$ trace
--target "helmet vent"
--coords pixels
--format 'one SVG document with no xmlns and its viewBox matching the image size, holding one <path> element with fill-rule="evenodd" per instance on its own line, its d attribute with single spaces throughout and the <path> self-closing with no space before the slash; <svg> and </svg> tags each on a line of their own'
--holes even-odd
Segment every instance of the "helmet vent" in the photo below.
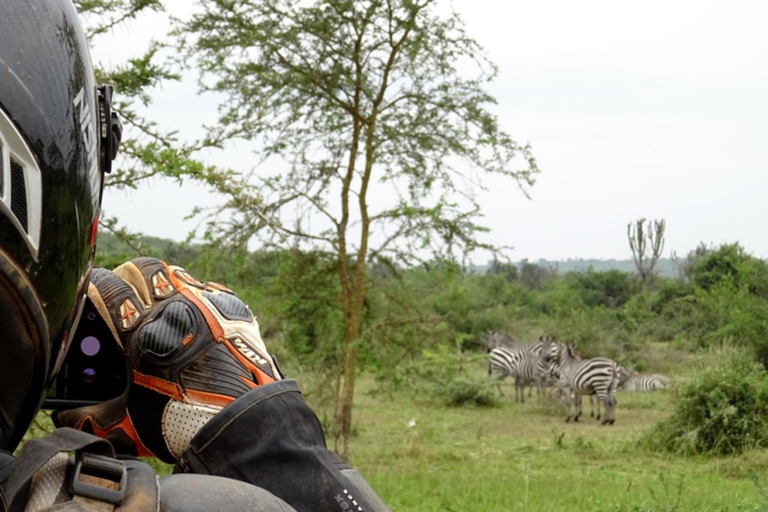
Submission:
<svg viewBox="0 0 768 512">
<path fill-rule="evenodd" d="M 24 238 L 32 258 L 37 261 L 40 243 L 43 215 L 43 193 L 42 176 L 37 159 L 25 140 L 14 124 L 0 107 L 0 220 L 8 220 L 20 235 Z M 4 0 L 0 0 L 0 5 L 4 5 Z"/>
<path fill-rule="evenodd" d="M 25 179 L 24 168 L 12 155 L 10 159 L 11 181 L 11 209 L 21 225 L 25 233 L 28 233 L 27 193 Z"/>
</svg>

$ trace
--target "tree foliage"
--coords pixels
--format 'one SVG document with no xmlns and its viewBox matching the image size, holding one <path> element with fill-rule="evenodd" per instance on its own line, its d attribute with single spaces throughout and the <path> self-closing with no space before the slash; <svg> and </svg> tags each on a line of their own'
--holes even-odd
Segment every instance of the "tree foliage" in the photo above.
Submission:
<svg viewBox="0 0 768 512">
<path fill-rule="evenodd" d="M 615 309 L 627 302 L 633 293 L 635 287 L 630 276 L 626 273 L 615 270 L 603 272 L 596 272 L 591 269 L 584 273 L 570 273 L 566 276 L 573 281 L 574 288 L 578 289 L 584 303 L 590 306 L 602 306 Z"/>
<path fill-rule="evenodd" d="M 703 242 L 701 242 L 696 248 L 688 252 L 685 257 L 681 257 L 674 251 L 671 252 L 671 259 L 676 269 L 677 277 L 691 283 L 692 279 L 693 269 L 700 260 L 708 255 L 713 250 Z"/>
<path fill-rule="evenodd" d="M 204 163 L 200 155 L 203 150 L 223 147 L 224 143 L 237 134 L 240 130 L 208 127 L 204 136 L 196 140 L 185 140 L 175 131 L 162 127 L 147 111 L 152 102 L 152 91 L 167 83 L 181 80 L 181 75 L 165 49 L 168 41 L 155 40 L 145 48 L 138 48 L 135 56 L 123 62 L 102 66 L 97 65 L 95 70 L 97 82 L 114 85 L 113 109 L 119 114 L 125 130 L 117 162 L 111 174 L 105 177 L 104 187 L 118 189 L 136 189 L 154 178 L 170 178 L 180 182 L 185 178 L 209 183 L 228 175 L 231 171 Z M 154 13 L 163 13 L 165 8 L 164 0 L 73 0 L 81 16 L 91 46 L 97 47 L 117 28 L 140 22 L 140 17 Z M 101 227 L 129 243 L 132 257 L 141 254 L 138 235 L 129 231 L 117 218 L 101 215 Z M 105 204 L 105 211 L 109 213 L 109 205 Z"/>
<path fill-rule="evenodd" d="M 390 229 L 373 252 L 411 259 L 427 248 L 462 254 L 479 246 L 475 235 L 483 229 L 474 222 L 480 209 L 470 192 L 482 183 L 462 165 L 469 164 L 476 171 L 506 175 L 521 185 L 530 185 L 537 169 L 529 148 L 516 143 L 499 127 L 497 118 L 486 109 L 495 102 L 482 86 L 496 75 L 496 69 L 485 59 L 478 44 L 467 35 L 457 14 L 439 18 L 434 2 L 324 1 L 309 5 L 280 0 L 252 1 L 206 0 L 203 11 L 182 28 L 204 74 L 204 89 L 228 94 L 222 122 L 243 127 L 244 133 L 260 142 L 260 157 L 280 156 L 288 161 L 289 169 L 268 178 L 229 184 L 231 200 L 218 210 L 235 216 L 227 222 L 212 222 L 209 228 L 236 241 L 248 240 L 258 229 L 269 225 L 279 236 L 308 238 L 337 247 L 344 242 L 345 217 L 356 217 L 360 227 Z M 393 192 L 394 203 L 374 211 L 344 212 L 348 204 L 368 203 L 370 189 L 378 183 L 377 193 Z M 326 229 L 310 229 L 308 222 L 297 225 L 297 215 L 285 215 L 289 203 L 301 213 L 311 212 Z M 469 79 L 459 65 L 476 64 L 477 75 Z M 515 170 L 511 160 L 518 154 L 524 159 L 521 170 Z M 338 201 L 340 194 L 352 194 L 352 202 Z"/>
<path fill-rule="evenodd" d="M 764 261 L 748 254 L 737 242 L 736 244 L 725 244 L 716 249 L 709 250 L 706 255 L 697 258 L 691 269 L 691 277 L 694 284 L 705 290 L 709 290 L 726 282 L 733 284 L 736 288 L 746 288 L 750 294 L 756 295 L 768 299 L 768 267 Z"/>
<path fill-rule="evenodd" d="M 383 259 L 408 263 L 436 255 L 449 259 L 462 258 L 478 248 L 491 248 L 480 238 L 486 229 L 479 224 L 480 206 L 477 197 L 482 175 L 497 174 L 526 191 L 538 169 L 529 147 L 515 142 L 502 128 L 490 109 L 495 102 L 483 87 L 497 73 L 456 13 L 442 14 L 435 0 L 322 0 L 300 3 L 285 0 L 202 0 L 200 10 L 178 26 L 185 53 L 200 68 L 202 89 L 227 95 L 220 123 L 255 141 L 260 163 L 282 161 L 283 165 L 246 176 L 227 176 L 210 183 L 228 199 L 219 207 L 207 212 L 206 238 L 244 246 L 255 236 L 274 244 L 306 244 L 335 254 L 344 324 L 343 343 L 343 381 L 337 418 L 336 449 L 345 456 L 350 427 L 355 374 L 364 322 L 363 310 L 370 259 Z"/>
</svg>

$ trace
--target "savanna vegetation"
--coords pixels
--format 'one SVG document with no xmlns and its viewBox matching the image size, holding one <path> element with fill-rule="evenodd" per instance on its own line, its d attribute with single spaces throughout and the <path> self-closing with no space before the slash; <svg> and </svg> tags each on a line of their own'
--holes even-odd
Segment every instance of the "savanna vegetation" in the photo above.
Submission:
<svg viewBox="0 0 768 512">
<path fill-rule="evenodd" d="M 479 271 L 437 261 L 415 267 L 371 266 L 360 348 L 360 383 L 350 445 L 350 458 L 396 510 L 663 510 L 765 510 L 762 470 L 768 466 L 768 395 L 765 353 L 768 267 L 737 244 L 699 248 L 678 261 L 679 277 L 645 280 L 619 270 L 560 273 L 528 262 L 516 265 L 494 261 Z M 335 393 L 342 356 L 338 282 L 332 274 L 333 255 L 295 250 L 228 253 L 156 239 L 142 239 L 137 249 L 184 265 L 194 274 L 227 283 L 249 303 L 259 318 L 266 341 L 291 376 L 297 378 L 328 430 L 332 429 Z M 603 428 L 586 416 L 579 425 L 565 424 L 563 404 L 557 398 L 514 404 L 511 383 L 505 384 L 506 397 L 497 396 L 488 378 L 485 337 L 489 331 L 500 331 L 527 342 L 546 332 L 563 341 L 576 340 L 585 356 L 605 355 L 636 371 L 662 373 L 672 378 L 672 390 L 649 394 L 620 392 L 616 426 Z M 136 254 L 134 249 L 107 235 L 97 252 L 101 265 L 110 266 Z"/>
<path fill-rule="evenodd" d="M 482 244 L 481 210 L 465 187 L 485 172 L 508 176 L 511 188 L 531 186 L 538 169 L 530 147 L 516 143 L 500 126 L 484 86 L 497 72 L 455 14 L 441 17 L 431 2 L 329 1 L 315 2 L 205 0 L 200 15 L 175 23 L 171 36 L 128 62 L 99 70 L 99 80 L 116 84 L 118 110 L 126 126 L 122 165 L 105 181 L 108 188 L 135 188 L 158 176 L 204 184 L 224 199 L 213 211 L 191 210 L 202 222 L 197 245 L 130 236 L 121 223 L 105 214 L 100 240 L 96 262 L 109 268 L 142 253 L 184 266 L 195 276 L 227 284 L 241 296 L 258 316 L 266 343 L 289 375 L 298 379 L 339 451 L 351 459 L 394 510 L 452 511 L 533 510 L 656 511 L 768 510 L 762 472 L 767 466 L 768 268 L 739 245 L 702 246 L 674 259 L 675 277 L 660 275 L 664 223 L 628 226 L 635 271 L 594 267 L 571 273 L 530 261 L 508 263 L 499 249 Z M 601 428 L 593 421 L 565 425 L 562 404 L 556 399 L 522 405 L 497 396 L 487 374 L 486 334 L 497 330 L 523 342 L 547 333 L 562 341 L 577 341 L 583 356 L 606 356 L 635 371 L 663 373 L 672 379 L 672 391 L 652 394 L 620 393 L 616 426 Z M 202 89 L 227 97 L 221 119 L 196 140 L 186 140 L 151 117 L 152 91 L 191 72 L 200 75 Z M 163 0 L 76 0 L 94 42 L 142 14 L 165 9 Z M 289 171 L 247 174 L 210 164 L 201 156 L 235 139 L 256 141 L 259 162 L 280 158 Z M 375 212 L 367 199 L 371 182 L 393 187 L 393 201 Z M 477 248 L 499 257 L 481 268 L 466 264 Z M 465 161 L 474 173 L 468 181 L 456 162 Z M 641 254 L 646 233 L 650 233 L 648 258 Z M 478 64 L 472 77 L 464 73 L 470 63 Z"/>
</svg>

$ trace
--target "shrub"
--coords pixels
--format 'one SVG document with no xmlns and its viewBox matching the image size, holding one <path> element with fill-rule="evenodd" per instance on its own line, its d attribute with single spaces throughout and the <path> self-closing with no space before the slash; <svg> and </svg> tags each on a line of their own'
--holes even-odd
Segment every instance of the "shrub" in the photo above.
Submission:
<svg viewBox="0 0 768 512">
<path fill-rule="evenodd" d="M 647 443 L 654 449 L 682 454 L 699 454 L 724 455 L 737 454 L 752 448 L 768 446 L 768 376 L 764 368 L 743 352 L 728 352 L 724 358 L 719 352 L 715 365 L 706 370 L 678 393 L 675 412 L 670 418 L 654 427 L 646 436 Z"/>
<path fill-rule="evenodd" d="M 636 286 L 629 274 L 618 270 L 611 270 L 600 273 L 590 269 L 585 272 L 570 272 L 566 277 L 571 287 L 580 295 L 582 300 L 587 306 L 594 307 L 601 306 L 614 309 L 626 303 L 635 291 Z"/>
<path fill-rule="evenodd" d="M 480 380 L 474 379 L 463 378 L 452 382 L 447 386 L 440 388 L 438 393 L 443 402 L 448 406 L 463 406 L 470 405 L 484 407 L 493 407 L 498 405 L 498 399 L 492 387 L 491 382 L 487 379 Z"/>
<path fill-rule="evenodd" d="M 657 314 L 662 314 L 669 307 L 677 302 L 690 296 L 694 293 L 694 287 L 692 284 L 677 280 L 669 279 L 660 279 L 656 295 L 650 307 L 653 312 Z"/>
<path fill-rule="evenodd" d="M 753 349 L 761 362 L 768 367 L 768 303 L 763 299 L 753 295 L 745 288 L 738 288 L 728 281 L 723 281 L 708 291 L 697 289 L 695 294 L 692 315 L 687 319 L 689 332 L 695 336 L 701 346 L 712 346 L 724 343 L 734 344 Z"/>
<path fill-rule="evenodd" d="M 373 394 L 388 394 L 398 389 L 410 392 L 413 398 L 421 400 L 425 399 L 453 406 L 473 405 L 482 406 L 494 406 L 498 404 L 493 391 L 493 382 L 485 375 L 477 376 L 473 374 L 479 363 L 487 367 L 488 357 L 486 353 L 473 353 L 459 351 L 460 339 L 453 345 L 439 344 L 433 349 L 424 349 L 419 357 L 415 357 L 376 375 L 378 385 Z"/>
<path fill-rule="evenodd" d="M 692 277 L 695 284 L 705 290 L 709 290 L 724 282 L 729 282 L 738 288 L 747 288 L 751 294 L 768 299 L 768 266 L 761 260 L 750 255 L 738 244 L 725 244 L 699 260 L 692 268 Z"/>
</svg>

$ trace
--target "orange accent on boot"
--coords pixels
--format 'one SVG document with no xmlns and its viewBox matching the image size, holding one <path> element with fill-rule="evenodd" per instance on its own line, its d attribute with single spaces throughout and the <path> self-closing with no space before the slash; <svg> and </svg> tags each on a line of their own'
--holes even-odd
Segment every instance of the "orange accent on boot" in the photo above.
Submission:
<svg viewBox="0 0 768 512">
<path fill-rule="evenodd" d="M 174 383 L 155 377 L 142 374 L 134 370 L 133 373 L 133 383 L 152 390 L 156 392 L 172 398 L 178 401 L 183 401 L 183 394 L 181 388 L 178 384 Z"/>
<path fill-rule="evenodd" d="M 223 342 L 230 352 L 254 374 L 259 385 L 262 385 L 275 382 L 275 380 L 254 364 L 237 350 L 233 346 L 228 340 L 224 339 Z"/>
<path fill-rule="evenodd" d="M 126 415 L 116 424 L 106 429 L 99 426 L 91 414 L 82 418 L 75 428 L 81 431 L 83 425 L 86 420 L 90 420 L 91 425 L 96 436 L 106 439 L 108 434 L 113 431 L 122 430 L 134 443 L 136 447 L 138 456 L 145 457 L 153 457 L 155 456 L 141 441 L 129 414 L 126 411 Z"/>
</svg>

